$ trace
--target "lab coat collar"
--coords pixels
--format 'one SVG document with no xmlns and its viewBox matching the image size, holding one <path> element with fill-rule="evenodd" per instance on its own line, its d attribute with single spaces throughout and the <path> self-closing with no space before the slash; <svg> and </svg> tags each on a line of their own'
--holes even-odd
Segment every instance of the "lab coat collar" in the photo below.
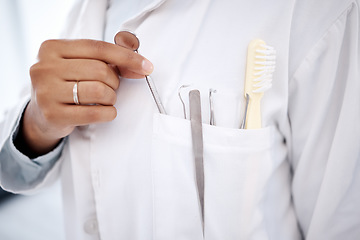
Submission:
<svg viewBox="0 0 360 240">
<path fill-rule="evenodd" d="M 92 39 L 103 40 L 104 36 L 104 27 L 106 20 L 106 12 L 109 5 L 109 0 L 77 0 L 68 16 L 66 25 L 65 29 L 61 35 L 67 38 L 85 38 Z M 131 30 L 136 26 L 138 21 L 142 19 L 148 13 L 156 9 L 162 5 L 167 0 L 155 0 L 153 1 L 127 20 L 123 24 L 119 30 Z"/>
</svg>

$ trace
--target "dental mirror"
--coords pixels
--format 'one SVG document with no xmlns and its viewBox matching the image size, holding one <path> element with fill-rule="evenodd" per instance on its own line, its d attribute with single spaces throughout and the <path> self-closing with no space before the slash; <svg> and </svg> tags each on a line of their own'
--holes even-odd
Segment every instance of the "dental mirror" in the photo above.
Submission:
<svg viewBox="0 0 360 240">
<path fill-rule="evenodd" d="M 136 35 L 128 31 L 120 31 L 115 35 L 114 40 L 115 44 L 137 51 L 140 45 L 140 42 Z"/>
</svg>

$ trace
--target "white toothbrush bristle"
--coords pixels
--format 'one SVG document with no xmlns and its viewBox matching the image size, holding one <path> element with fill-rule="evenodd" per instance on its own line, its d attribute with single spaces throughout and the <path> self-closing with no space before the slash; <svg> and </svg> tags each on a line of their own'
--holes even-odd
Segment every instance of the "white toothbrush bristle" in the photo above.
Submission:
<svg viewBox="0 0 360 240">
<path fill-rule="evenodd" d="M 270 46 L 264 45 L 266 44 L 262 44 L 260 45 L 261 49 L 256 49 L 255 54 L 255 59 L 256 59 L 254 68 L 253 81 L 254 83 L 252 92 L 255 93 L 259 93 L 264 92 L 271 88 L 272 86 L 272 82 L 273 74 L 275 70 L 276 60 L 276 52 L 274 48 Z"/>
</svg>

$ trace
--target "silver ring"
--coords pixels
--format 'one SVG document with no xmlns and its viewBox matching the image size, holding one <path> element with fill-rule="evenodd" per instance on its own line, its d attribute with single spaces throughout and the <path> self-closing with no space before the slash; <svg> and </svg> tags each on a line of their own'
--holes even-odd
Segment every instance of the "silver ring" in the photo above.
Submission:
<svg viewBox="0 0 360 240">
<path fill-rule="evenodd" d="M 80 104 L 79 100 L 78 91 L 78 82 L 76 82 L 73 88 L 73 99 L 75 104 L 78 105 Z"/>
</svg>

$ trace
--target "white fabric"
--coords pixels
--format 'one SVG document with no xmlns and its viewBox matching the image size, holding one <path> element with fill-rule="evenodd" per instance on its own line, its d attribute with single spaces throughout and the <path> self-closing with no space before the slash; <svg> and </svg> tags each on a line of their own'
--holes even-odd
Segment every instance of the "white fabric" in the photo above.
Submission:
<svg viewBox="0 0 360 240">
<path fill-rule="evenodd" d="M 289 113 L 292 129 L 292 159 L 295 169 L 293 186 L 294 200 L 299 220 L 309 239 L 357 239 L 360 235 L 360 193 L 360 132 L 360 96 L 357 92 L 360 88 L 360 58 L 359 41 L 360 31 L 359 26 L 360 20 L 358 2 L 345 5 L 338 1 L 337 8 L 340 13 L 337 17 L 331 16 L 333 21 L 328 29 L 321 36 L 295 72 L 290 82 L 290 90 Z M 310 33 L 314 31 L 311 26 Z"/>
<path fill-rule="evenodd" d="M 115 19 L 114 14 L 125 10 L 111 8 L 119 5 L 113 0 L 107 13 L 108 2 L 98 0 L 80 1 L 69 22 L 73 24 L 67 34 L 72 37 L 104 39 L 112 42 L 113 34 L 122 29 L 134 31 L 140 40 L 140 52 L 154 63 L 155 70 L 152 75 L 169 116 L 159 115 L 148 88 L 144 80 L 121 79 L 116 106 L 119 114 L 114 121 L 75 129 L 64 149 L 61 175 L 64 192 L 65 213 L 68 239 L 202 239 L 200 217 L 196 199 L 191 150 L 189 122 L 183 119 L 182 106 L 177 94 L 178 88 L 185 83 L 201 91 L 204 127 L 205 195 L 205 239 L 301 239 L 301 233 L 307 240 L 330 239 L 356 239 L 360 234 L 360 149 L 359 48 L 359 0 L 331 1 L 264 1 L 176 0 L 154 1 L 141 8 L 124 22 L 106 24 L 106 19 Z M 272 88 L 265 93 L 262 102 L 263 129 L 254 130 L 238 130 L 245 110 L 243 92 L 247 45 L 253 38 L 262 38 L 277 50 L 277 63 Z M 210 87 L 218 90 L 214 97 L 216 126 L 209 126 L 209 112 L 208 93 Z M 183 99 L 188 103 L 187 90 L 183 90 Z"/>
</svg>

